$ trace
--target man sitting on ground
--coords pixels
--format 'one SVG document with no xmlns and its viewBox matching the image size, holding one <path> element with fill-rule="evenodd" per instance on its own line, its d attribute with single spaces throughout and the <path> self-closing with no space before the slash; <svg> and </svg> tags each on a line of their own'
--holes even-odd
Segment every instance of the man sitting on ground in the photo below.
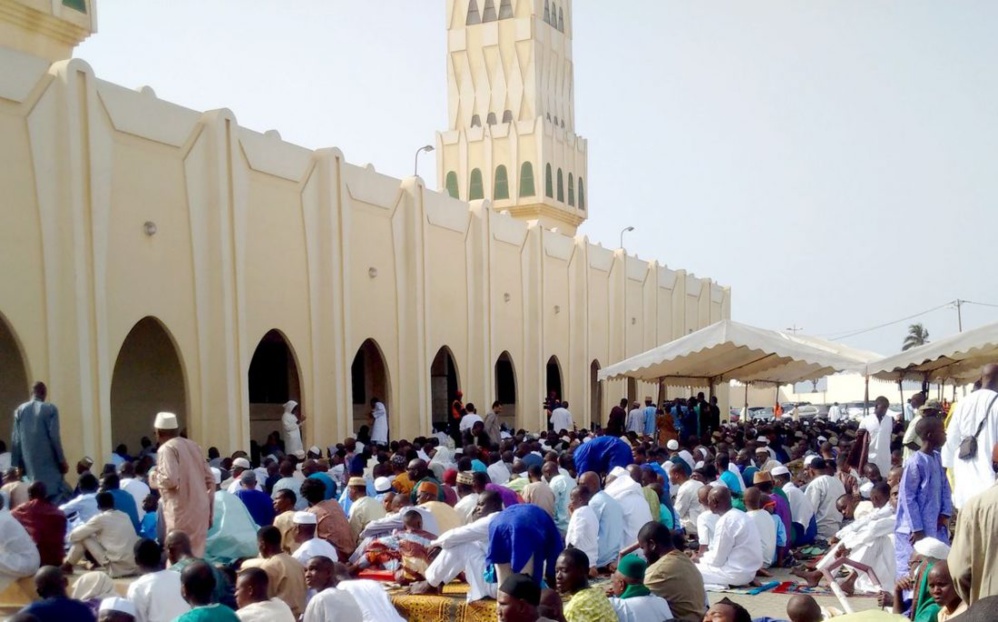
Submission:
<svg viewBox="0 0 998 622">
<path fill-rule="evenodd" d="M 713 487 L 708 497 L 709 509 L 719 517 L 709 549 L 699 560 L 696 565 L 702 576 L 705 584 L 727 586 L 737 586 L 749 584 L 762 566 L 763 558 L 759 534 L 753 521 L 743 511 L 732 508 L 730 491 L 723 487 Z"/>
<path fill-rule="evenodd" d="M 39 622 L 95 622 L 95 616 L 89 607 L 81 602 L 70 598 L 67 594 L 68 582 L 66 577 L 58 567 L 52 566 L 43 566 L 35 575 L 34 580 L 37 593 L 42 600 L 34 602 L 23 609 L 20 614 L 30 615 Z"/>
<path fill-rule="evenodd" d="M 69 540 L 72 544 L 63 566 L 64 571 L 71 574 L 75 565 L 87 555 L 113 578 L 132 576 L 137 572 L 134 557 L 134 547 L 138 539 L 130 518 L 124 513 L 114 508 L 114 498 L 110 492 L 105 491 L 97 495 L 99 514 L 69 533 Z M 130 498 L 129 493 L 122 493 Z"/>
<path fill-rule="evenodd" d="M 317 536 L 317 515 L 307 512 L 295 512 L 293 521 L 295 525 L 294 534 L 297 547 L 292 555 L 299 563 L 306 567 L 310 559 L 315 556 L 323 556 L 333 560 L 338 559 L 337 550 L 329 542 Z"/>
<path fill-rule="evenodd" d="M 171 622 L 181 615 L 189 611 L 190 607 L 182 597 L 180 573 L 162 568 L 163 549 L 155 540 L 143 539 L 136 543 L 134 550 L 135 561 L 141 576 L 128 586 L 127 598 L 135 605 L 137 622 Z"/>
<path fill-rule="evenodd" d="M 628 554 L 622 558 L 612 578 L 611 588 L 613 595 L 610 602 L 620 622 L 643 622 L 649 620 L 671 620 L 673 615 L 667 601 L 663 598 L 650 592 L 649 588 L 644 585 L 647 562 L 634 554 Z"/>
<path fill-rule="evenodd" d="M 237 617 L 242 622 L 294 622 L 298 619 L 284 601 L 276 597 L 270 598 L 269 576 L 262 568 L 251 567 L 242 569 L 239 573 L 236 584 L 235 598 L 238 606 Z"/>
<path fill-rule="evenodd" d="M 532 578 L 523 574 L 515 573 L 506 578 L 498 590 L 498 613 L 500 622 L 554 622 L 549 618 L 540 616 L 538 609 L 540 604 L 542 591 Z"/>
<path fill-rule="evenodd" d="M 4 509 L 4 498 L 0 495 L 0 592 L 4 591 L 10 584 L 20 579 L 32 576 L 39 569 L 40 563 L 39 550 L 25 528 Z"/>
<path fill-rule="evenodd" d="M 339 580 L 333 561 L 326 557 L 318 556 L 310 559 L 306 569 L 306 580 L 308 587 L 316 593 L 310 600 L 303 617 L 303 622 L 330 622 L 363 620 L 363 612 L 350 592 L 336 588 Z"/>
<path fill-rule="evenodd" d="M 206 562 L 201 560 L 190 563 L 181 574 L 182 592 L 183 598 L 193 609 L 177 618 L 174 622 L 239 622 L 237 615 L 228 607 L 213 601 L 216 584 L 215 577 L 212 567 Z"/>
<path fill-rule="evenodd" d="M 577 549 L 568 548 L 564 550 L 558 557 L 555 567 L 556 586 L 559 592 L 570 599 L 564 607 L 565 622 L 599 622 L 616 619 L 616 613 L 602 589 L 590 586 L 588 578 L 590 563 L 585 554 Z"/>
<path fill-rule="evenodd" d="M 303 613 L 306 602 L 306 593 L 304 568 L 300 562 L 282 550 L 280 530 L 275 527 L 269 526 L 260 528 L 257 538 L 259 557 L 244 561 L 241 568 L 259 568 L 265 571 L 269 578 L 269 596 L 280 600 L 287 604 L 296 619 Z"/>
<path fill-rule="evenodd" d="M 54 504 L 47 500 L 48 495 L 45 483 L 41 481 L 35 481 L 28 487 L 29 501 L 12 510 L 11 515 L 22 524 L 37 545 L 42 565 L 60 566 L 63 562 L 65 551 L 64 547 L 67 525 L 66 515 Z"/>
</svg>

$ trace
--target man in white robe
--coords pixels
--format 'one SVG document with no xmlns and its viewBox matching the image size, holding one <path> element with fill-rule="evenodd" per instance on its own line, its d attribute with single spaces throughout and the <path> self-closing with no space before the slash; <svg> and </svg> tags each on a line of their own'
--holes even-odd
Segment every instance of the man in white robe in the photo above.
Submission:
<svg viewBox="0 0 998 622">
<path fill-rule="evenodd" d="M 4 507 L 4 501 L 0 497 L 0 594 L 11 584 L 20 579 L 33 576 L 40 566 L 40 557 L 36 544 L 22 525 Z"/>
<path fill-rule="evenodd" d="M 701 482 L 690 478 L 692 470 L 683 458 L 676 457 L 671 459 L 671 467 L 669 471 L 670 489 L 676 491 L 675 500 L 673 506 L 682 527 L 688 534 L 696 536 L 698 532 L 697 520 L 701 513 L 701 506 L 699 502 L 699 490 L 705 485 Z"/>
<path fill-rule="evenodd" d="M 811 479 L 804 492 L 814 509 L 818 537 L 826 540 L 831 539 L 841 527 L 843 517 L 837 506 L 837 500 L 846 492 L 840 480 L 828 472 L 835 469 L 833 464 L 830 470 L 827 463 L 821 458 L 816 458 L 810 462 L 809 468 Z"/>
<path fill-rule="evenodd" d="M 723 487 L 713 487 L 708 497 L 709 509 L 719 517 L 708 551 L 697 561 L 696 566 L 702 576 L 705 585 L 735 586 L 746 585 L 752 581 L 763 564 L 763 556 L 760 544 L 760 536 L 753 521 L 742 511 L 732 508 L 730 490 Z"/>
<path fill-rule="evenodd" d="M 270 581 L 267 573 L 262 568 L 250 567 L 240 571 L 235 585 L 235 599 L 239 608 L 236 614 L 241 622 L 296 622 L 296 618 L 287 603 L 278 598 L 269 598 L 270 588 Z"/>
<path fill-rule="evenodd" d="M 156 541 L 145 539 L 135 547 L 135 561 L 142 575 L 128 586 L 127 597 L 135 606 L 136 622 L 171 622 L 191 609 L 189 604 L 184 600 L 181 591 L 181 573 L 162 568 L 163 549 Z"/>
<path fill-rule="evenodd" d="M 328 558 L 320 556 L 311 559 L 306 567 L 306 585 L 317 593 L 309 601 L 302 619 L 303 622 L 334 622 L 363 620 L 363 613 L 355 598 L 350 592 L 338 588 L 338 575 L 343 573 L 337 571 L 337 566 Z"/>
<path fill-rule="evenodd" d="M 624 546 L 637 542 L 637 534 L 644 525 L 652 520 L 650 508 L 640 485 L 632 479 L 626 469 L 620 467 L 616 467 L 608 474 L 605 492 L 619 503 L 623 511 L 624 517 Z"/>
<path fill-rule="evenodd" d="M 995 474 L 993 470 L 991 450 L 998 442 L 998 366 L 989 363 L 982 372 L 982 387 L 956 403 L 947 430 L 947 440 L 941 451 L 942 465 L 951 469 L 953 487 L 951 495 L 953 506 L 959 509 L 973 496 L 989 488 L 995 481 Z M 960 443 L 976 434 L 978 451 L 975 456 L 964 459 L 959 457 Z"/>
<path fill-rule="evenodd" d="M 453 508 L 458 512 L 462 519 L 464 524 L 472 523 L 472 515 L 477 505 L 479 494 L 475 492 L 474 485 L 474 476 L 471 471 L 458 473 L 456 483 L 456 491 L 459 499 Z"/>
<path fill-rule="evenodd" d="M 568 402 L 562 402 L 557 405 L 552 412 L 550 419 L 552 430 L 556 433 L 561 433 L 563 430 L 571 432 L 575 429 L 572 413 L 568 409 Z"/>
<path fill-rule="evenodd" d="M 335 564 L 339 581 L 337 588 L 352 595 L 363 613 L 362 622 L 405 622 L 391 602 L 382 584 L 372 580 L 354 579 L 345 571 L 345 567 L 340 564 Z"/>
<path fill-rule="evenodd" d="M 869 439 L 868 461 L 877 465 L 883 475 L 888 473 L 891 466 L 891 451 L 890 446 L 894 420 L 888 413 L 890 402 L 885 396 L 878 396 L 875 402 L 874 412 L 863 418 L 860 423 L 860 428 L 868 431 Z"/>
<path fill-rule="evenodd" d="M 114 508 L 114 498 L 108 491 L 97 494 L 97 503 L 100 513 L 70 532 L 67 538 L 72 544 L 66 557 L 64 567 L 69 570 L 83 559 L 86 552 L 99 563 L 104 571 L 113 578 L 132 576 L 137 573 L 133 550 L 138 537 L 127 514 Z"/>
<path fill-rule="evenodd" d="M 474 515 L 475 520 L 469 524 L 452 529 L 440 536 L 432 543 L 432 547 L 439 547 L 440 551 L 426 570 L 426 581 L 412 585 L 412 593 L 438 593 L 442 587 L 463 572 L 469 584 L 467 602 L 496 597 L 496 584 L 486 583 L 484 579 L 485 560 L 489 539 L 489 525 L 502 509 L 501 497 L 493 491 L 485 491 L 480 496 Z"/>
<path fill-rule="evenodd" d="M 576 487 L 570 492 L 569 510 L 571 514 L 565 534 L 565 544 L 580 550 L 585 553 L 590 562 L 590 576 L 595 576 L 597 568 L 599 547 L 598 537 L 599 521 L 595 512 L 589 505 L 592 494 L 586 487 Z"/>
<path fill-rule="evenodd" d="M 295 412 L 299 405 L 296 401 L 290 400 L 284 404 L 284 411 L 281 418 L 282 425 L 285 435 L 285 454 L 292 455 L 301 460 L 305 459 L 305 454 L 301 431 L 301 425 L 305 419 L 304 415 L 300 416 Z"/>
</svg>

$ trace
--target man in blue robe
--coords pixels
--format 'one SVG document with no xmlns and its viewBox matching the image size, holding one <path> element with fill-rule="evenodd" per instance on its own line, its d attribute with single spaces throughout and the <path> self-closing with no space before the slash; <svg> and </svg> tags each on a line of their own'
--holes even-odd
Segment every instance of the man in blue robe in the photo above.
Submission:
<svg viewBox="0 0 998 622">
<path fill-rule="evenodd" d="M 564 542 L 552 518 L 544 509 L 532 504 L 518 504 L 500 511 L 489 525 L 489 541 L 486 557 L 486 565 L 495 565 L 497 582 L 501 584 L 505 577 L 512 573 L 530 574 L 538 584 L 543 577 L 549 585 L 554 585 L 555 562 L 564 548 Z"/>
<path fill-rule="evenodd" d="M 32 389 L 32 399 L 18 407 L 15 412 L 12 436 L 11 465 L 20 468 L 28 482 L 40 481 L 45 484 L 48 495 L 48 500 L 58 504 L 67 501 L 71 491 L 62 476 L 69 471 L 61 442 L 58 410 L 55 405 L 46 402 L 47 388 L 43 382 L 36 382 Z"/>
<path fill-rule="evenodd" d="M 618 437 L 612 436 L 599 436 L 578 446 L 573 453 L 573 458 L 577 473 L 583 473 L 587 471 L 592 471 L 604 475 L 617 466 L 625 468 L 633 462 L 633 454 L 630 446 Z"/>
</svg>

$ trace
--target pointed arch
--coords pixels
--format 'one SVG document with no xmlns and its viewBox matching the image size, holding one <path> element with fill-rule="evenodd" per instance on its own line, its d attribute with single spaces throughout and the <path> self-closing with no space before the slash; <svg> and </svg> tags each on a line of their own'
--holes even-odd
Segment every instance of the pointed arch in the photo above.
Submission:
<svg viewBox="0 0 998 622">
<path fill-rule="evenodd" d="M 503 422 L 510 426 L 515 426 L 517 410 L 517 385 L 515 367 L 509 351 L 503 351 L 497 359 L 494 367 L 495 379 L 495 400 L 501 403 L 503 409 L 502 416 Z"/>
<path fill-rule="evenodd" d="M 117 353 L 113 369 L 110 394 L 111 439 L 113 448 L 124 443 L 130 450 L 137 451 L 142 437 L 151 435 L 151 421 L 156 412 L 165 411 L 176 413 L 182 429 L 189 429 L 187 384 L 185 369 L 175 340 L 163 322 L 154 316 L 146 316 L 138 321 L 127 334 Z"/>
<path fill-rule="evenodd" d="M 394 414 L 391 382 L 386 359 L 380 345 L 373 338 L 367 338 L 358 349 L 351 365 L 351 393 L 353 408 L 352 430 L 356 431 L 362 426 L 367 424 L 367 415 L 371 411 L 370 400 L 376 399 L 384 404 L 388 412 L 390 423 Z M 393 426 L 389 423 L 389 439 Z"/>
<path fill-rule="evenodd" d="M 552 167 L 550 163 L 545 165 L 545 195 L 549 198 L 554 198 L 553 183 Z"/>
<path fill-rule="evenodd" d="M 523 162 L 521 166 L 519 188 L 519 196 L 522 197 L 535 196 L 534 174 L 532 164 L 531 162 Z"/>
<path fill-rule="evenodd" d="M 466 25 L 473 25 L 481 23 L 481 18 L 478 7 L 477 0 L 470 0 L 468 11 L 466 19 Z"/>
<path fill-rule="evenodd" d="M 556 355 L 552 355 L 548 360 L 546 367 L 546 393 L 548 397 L 553 397 L 560 400 L 564 397 L 563 386 L 563 377 L 560 362 Z"/>
<path fill-rule="evenodd" d="M 5 414 L 9 416 L 19 405 L 27 401 L 30 390 L 30 372 L 22 344 L 9 321 L 0 312 L 0 371 L 0 407 Z M 6 439 L 11 430 L 8 426 L 0 434 L 0 438 Z"/>
<path fill-rule="evenodd" d="M 449 171 L 446 176 L 445 186 L 448 194 L 453 198 L 458 199 L 459 197 L 459 190 L 457 173 L 453 171 Z"/>
<path fill-rule="evenodd" d="M 501 0 L 499 11 L 499 20 L 513 18 L 514 14 L 511 2 L 511 0 Z"/>
<path fill-rule="evenodd" d="M 455 397 L 457 391 L 460 387 L 460 374 L 452 350 L 444 344 L 437 352 L 430 366 L 431 404 L 432 422 L 437 425 L 446 423 L 448 419 L 450 404 Z"/>
<path fill-rule="evenodd" d="M 494 184 L 494 200 L 509 199 L 509 193 L 508 174 L 505 165 L 499 165 L 495 171 Z"/>
<path fill-rule="evenodd" d="M 581 176 L 578 179 L 578 205 L 580 210 L 586 210 L 585 194 L 583 180 Z"/>
<path fill-rule="evenodd" d="M 569 172 L 568 177 L 567 189 L 568 193 L 568 206 L 575 206 L 575 196 L 574 181 L 573 174 Z"/>
<path fill-rule="evenodd" d="M 564 191 L 564 183 L 563 172 L 560 167 L 557 171 L 557 200 L 560 202 L 564 202 L 565 198 Z"/>
<path fill-rule="evenodd" d="M 471 171 L 470 175 L 468 201 L 484 199 L 484 190 L 482 174 L 480 169 L 476 168 Z"/>
<path fill-rule="evenodd" d="M 277 329 L 271 329 L 263 335 L 255 348 L 247 374 L 247 385 L 249 395 L 251 438 L 261 440 L 273 431 L 280 431 L 283 440 L 284 436 L 279 420 L 283 410 L 283 404 L 290 400 L 298 401 L 301 414 L 307 416 L 306 406 L 303 402 L 302 387 L 298 358 L 289 340 L 283 332 Z"/>
</svg>

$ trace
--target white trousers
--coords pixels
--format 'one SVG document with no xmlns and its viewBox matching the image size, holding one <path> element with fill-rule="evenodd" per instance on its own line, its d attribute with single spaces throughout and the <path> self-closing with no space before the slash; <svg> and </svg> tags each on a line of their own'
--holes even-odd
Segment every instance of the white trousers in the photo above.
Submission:
<svg viewBox="0 0 998 622">
<path fill-rule="evenodd" d="M 484 579 L 485 561 L 485 549 L 483 544 L 473 542 L 458 545 L 451 548 L 443 549 L 428 567 L 425 576 L 429 584 L 437 587 L 453 581 L 462 571 L 469 585 L 468 602 L 480 600 L 487 597 L 496 598 L 497 594 L 497 584 L 486 583 Z"/>
<path fill-rule="evenodd" d="M 735 586 L 740 586 L 749 584 L 755 578 L 756 572 L 733 572 L 729 569 L 715 566 L 700 562 L 695 565 L 702 575 L 704 585 Z"/>
</svg>

